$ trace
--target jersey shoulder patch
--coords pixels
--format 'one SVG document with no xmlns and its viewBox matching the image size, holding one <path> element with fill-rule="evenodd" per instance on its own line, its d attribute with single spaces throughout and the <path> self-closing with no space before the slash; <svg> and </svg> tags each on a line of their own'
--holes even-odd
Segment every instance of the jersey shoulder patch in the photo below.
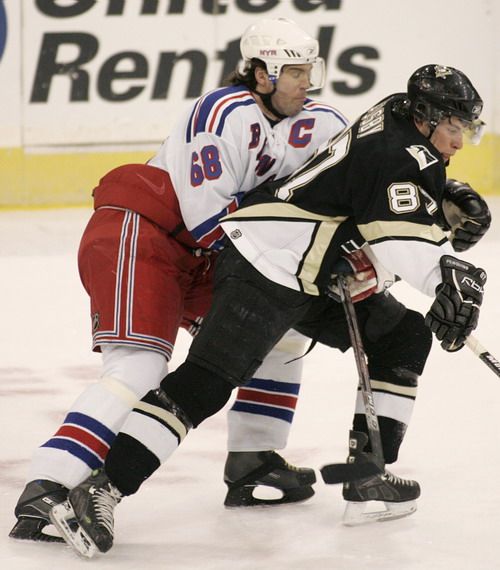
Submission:
<svg viewBox="0 0 500 570">
<path fill-rule="evenodd" d="M 438 158 L 434 156 L 426 146 L 422 145 L 412 145 L 406 148 L 406 150 L 417 162 L 421 171 L 425 169 L 431 165 L 438 162 Z"/>
<path fill-rule="evenodd" d="M 196 135 L 203 132 L 215 133 L 217 136 L 221 136 L 227 119 L 235 110 L 244 106 L 256 105 L 256 102 L 251 93 L 245 86 L 231 86 L 217 89 L 208 93 L 199 99 L 193 108 L 187 124 L 186 135 L 186 142 L 190 143 Z"/>
</svg>

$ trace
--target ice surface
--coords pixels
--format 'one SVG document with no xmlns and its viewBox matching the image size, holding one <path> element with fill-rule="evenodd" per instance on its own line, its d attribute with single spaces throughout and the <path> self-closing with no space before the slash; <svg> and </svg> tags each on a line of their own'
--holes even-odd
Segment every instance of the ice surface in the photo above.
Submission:
<svg viewBox="0 0 500 570">
<path fill-rule="evenodd" d="M 316 495 L 306 503 L 272 509 L 228 510 L 222 506 L 225 490 L 222 480 L 226 438 L 225 413 L 221 412 L 191 434 L 173 458 L 152 477 L 137 495 L 122 502 L 116 512 L 116 546 L 107 554 L 87 561 L 77 558 L 68 548 L 55 544 L 20 543 L 6 537 L 14 522 L 13 508 L 22 489 L 30 455 L 55 429 L 69 406 L 85 386 L 99 376 L 100 357 L 90 352 L 90 324 L 87 297 L 79 281 L 76 264 L 77 243 L 91 211 L 75 210 L 0 213 L 0 419 L 1 423 L 0 488 L 0 569 L 5 570 L 42 570 L 88 568 L 131 570 L 138 568 L 188 570 L 353 570 L 489 570 L 500 568 L 497 540 L 500 527 L 500 419 L 500 380 L 467 349 L 448 355 L 435 344 L 421 383 L 414 417 L 394 473 L 419 480 L 423 489 L 416 514 L 406 519 L 348 529 L 341 524 L 343 505 L 339 487 L 318 483 Z M 317 467 L 344 459 L 357 379 L 352 353 L 343 355 L 318 345 L 305 359 L 305 380 L 286 456 L 293 463 Z M 495 355 L 500 358 L 499 304 L 500 198 L 490 199 L 494 213 L 494 227 L 480 245 L 462 257 L 486 268 L 489 276 L 477 337 Z M 393 292 L 413 308 L 425 310 L 430 300 L 398 283 Z M 172 366 L 181 363 L 190 339 L 181 333 Z"/>
</svg>

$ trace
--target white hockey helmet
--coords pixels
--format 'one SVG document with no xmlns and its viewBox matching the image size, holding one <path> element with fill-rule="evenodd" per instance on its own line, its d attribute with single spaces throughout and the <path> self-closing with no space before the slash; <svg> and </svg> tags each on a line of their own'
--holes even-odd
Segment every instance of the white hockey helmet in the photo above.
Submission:
<svg viewBox="0 0 500 570">
<path fill-rule="evenodd" d="M 310 77 L 311 89 L 319 89 L 323 87 L 325 80 L 325 63 L 322 57 L 318 57 L 319 49 L 318 41 L 306 33 L 293 21 L 283 18 L 264 19 L 246 29 L 241 38 L 240 45 L 241 54 L 245 63 L 254 58 L 264 61 L 271 81 L 276 82 L 283 66 L 290 65 L 313 64 Z"/>
</svg>

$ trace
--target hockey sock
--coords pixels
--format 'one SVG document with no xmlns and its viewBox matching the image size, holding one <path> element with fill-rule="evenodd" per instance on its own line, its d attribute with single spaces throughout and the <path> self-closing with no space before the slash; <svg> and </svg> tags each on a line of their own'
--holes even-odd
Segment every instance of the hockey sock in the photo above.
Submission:
<svg viewBox="0 0 500 570">
<path fill-rule="evenodd" d="M 109 451 L 105 464 L 105 470 L 113 483 L 124 496 L 135 493 L 143 482 L 173 453 L 192 426 L 197 427 L 202 421 L 222 408 L 229 398 L 233 387 L 223 379 L 195 364 L 187 362 L 163 380 L 159 391 L 151 391 L 138 403 L 127 419 Z"/>
<path fill-rule="evenodd" d="M 105 461 L 105 470 L 110 479 L 113 483 L 123 495 L 130 495 L 135 493 L 143 482 L 152 475 L 161 464 L 157 456 L 140 442 L 131 436 L 125 433 L 120 433 L 115 440 Z"/>
</svg>

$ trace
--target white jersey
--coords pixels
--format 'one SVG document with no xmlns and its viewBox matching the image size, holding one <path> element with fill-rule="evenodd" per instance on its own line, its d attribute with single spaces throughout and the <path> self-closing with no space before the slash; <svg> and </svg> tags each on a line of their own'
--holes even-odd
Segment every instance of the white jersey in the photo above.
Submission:
<svg viewBox="0 0 500 570">
<path fill-rule="evenodd" d="M 337 110 L 323 103 L 307 100 L 301 112 L 294 116 L 285 118 L 273 125 L 263 114 L 251 92 L 244 86 L 239 85 L 216 89 L 202 97 L 182 116 L 149 164 L 167 171 L 172 181 L 184 223 L 198 243 L 205 248 L 221 248 L 224 234 L 218 222 L 222 217 L 236 210 L 244 194 L 265 181 L 286 176 L 302 165 L 321 144 L 341 131 L 347 124 L 346 118 Z"/>
</svg>

